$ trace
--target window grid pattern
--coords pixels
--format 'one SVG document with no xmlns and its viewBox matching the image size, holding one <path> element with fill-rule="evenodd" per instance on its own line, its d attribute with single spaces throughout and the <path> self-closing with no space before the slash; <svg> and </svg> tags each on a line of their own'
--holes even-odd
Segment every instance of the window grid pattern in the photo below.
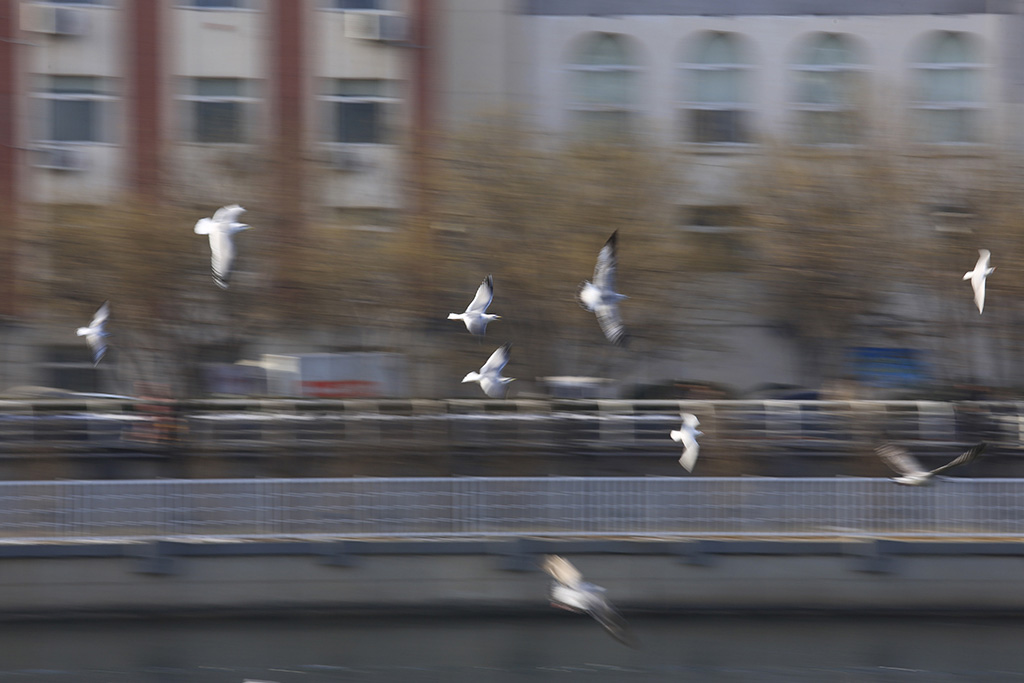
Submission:
<svg viewBox="0 0 1024 683">
<path fill-rule="evenodd" d="M 925 50 L 921 61 L 913 65 L 915 80 L 915 122 L 914 131 L 917 141 L 931 143 L 980 143 L 980 114 L 983 107 L 980 94 L 982 65 L 975 57 L 968 36 L 957 33 L 944 33 L 933 38 Z"/>
<path fill-rule="evenodd" d="M 741 59 L 735 36 L 719 33 L 704 38 L 700 43 L 692 61 L 679 64 L 678 68 L 681 74 L 680 131 L 683 140 L 698 143 L 745 143 L 750 141 L 748 91 L 750 64 Z"/>
<path fill-rule="evenodd" d="M 387 144 L 392 138 L 392 122 L 399 99 L 395 95 L 396 84 L 392 81 L 377 79 L 335 79 L 327 83 L 327 93 L 320 97 L 325 106 L 325 141 L 333 143 L 360 144 Z"/>
<path fill-rule="evenodd" d="M 598 138 L 622 136 L 629 133 L 636 114 L 636 85 L 640 68 L 631 59 L 621 36 L 610 34 L 597 34 L 587 38 L 576 54 L 574 63 L 568 65 L 569 87 L 569 102 L 568 107 L 576 129 L 585 136 Z"/>
<path fill-rule="evenodd" d="M 258 99 L 246 95 L 250 85 L 245 79 L 231 78 L 189 78 L 189 93 L 180 98 L 186 105 L 186 117 L 189 122 L 186 136 L 189 141 L 200 143 L 246 143 L 248 137 L 249 109 Z"/>
<path fill-rule="evenodd" d="M 795 78 L 795 98 L 793 109 L 797 112 L 798 136 L 801 143 L 812 145 L 855 144 L 862 140 L 863 130 L 860 108 L 865 103 L 857 101 L 864 93 L 864 67 L 859 63 L 847 38 L 837 34 L 828 34 L 817 37 L 804 51 L 802 61 L 792 66 Z"/>
<path fill-rule="evenodd" d="M 43 89 L 35 93 L 35 97 L 44 105 L 40 122 L 42 126 L 37 136 L 39 142 L 64 144 L 71 143 L 102 143 L 108 140 L 107 129 L 109 125 L 110 104 L 118 98 L 108 93 L 107 79 L 93 76 L 49 76 Z"/>
</svg>

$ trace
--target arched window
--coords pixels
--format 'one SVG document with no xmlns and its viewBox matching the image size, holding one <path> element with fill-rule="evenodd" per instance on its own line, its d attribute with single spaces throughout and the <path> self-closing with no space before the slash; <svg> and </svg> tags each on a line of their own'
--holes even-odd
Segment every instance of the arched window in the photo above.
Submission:
<svg viewBox="0 0 1024 683">
<path fill-rule="evenodd" d="M 711 33 L 703 36 L 698 42 L 689 59 L 679 65 L 681 78 L 680 117 L 680 133 L 683 140 L 699 143 L 744 143 L 750 141 L 748 62 L 735 35 L 726 33 Z"/>
<path fill-rule="evenodd" d="M 865 102 L 860 101 L 865 94 L 862 88 L 862 67 L 848 38 L 837 34 L 820 34 L 810 41 L 801 52 L 793 68 L 795 76 L 795 94 L 793 106 L 797 113 L 798 139 L 805 144 L 852 144 L 859 141 L 864 131 L 860 114 Z"/>
<path fill-rule="evenodd" d="M 916 112 L 914 130 L 916 139 L 923 142 L 938 143 L 967 143 L 980 141 L 979 114 L 981 107 L 981 65 L 973 42 L 967 34 L 943 32 L 931 37 L 926 43 L 914 68 L 915 81 L 913 106 Z"/>
<path fill-rule="evenodd" d="M 568 65 L 569 77 L 569 109 L 576 129 L 587 135 L 601 138 L 620 136 L 630 131 L 635 108 L 637 67 L 621 35 L 600 33 L 588 36 L 580 42 L 572 57 L 572 63 Z"/>
</svg>

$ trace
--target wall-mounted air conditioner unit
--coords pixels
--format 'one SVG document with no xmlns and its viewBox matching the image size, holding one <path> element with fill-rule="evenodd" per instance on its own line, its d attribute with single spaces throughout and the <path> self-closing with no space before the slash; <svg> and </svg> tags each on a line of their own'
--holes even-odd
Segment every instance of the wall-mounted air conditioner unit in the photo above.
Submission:
<svg viewBox="0 0 1024 683">
<path fill-rule="evenodd" d="M 42 148 L 35 150 L 35 156 L 34 167 L 62 171 L 84 171 L 88 165 L 88 161 L 85 150 L 74 148 L 55 148 Z"/>
<path fill-rule="evenodd" d="M 372 165 L 359 151 L 351 149 L 330 149 L 328 155 L 328 166 L 335 170 L 350 172 L 359 172 L 368 170 Z"/>
<path fill-rule="evenodd" d="M 27 3 L 21 6 L 21 28 L 25 31 L 55 35 L 76 36 L 86 35 L 88 28 L 88 16 L 82 9 L 32 3 Z"/>
<path fill-rule="evenodd" d="M 344 18 L 345 37 L 386 42 L 401 42 L 406 40 L 408 32 L 407 18 L 404 14 L 391 12 L 360 12 L 354 11 L 345 13 Z"/>
</svg>

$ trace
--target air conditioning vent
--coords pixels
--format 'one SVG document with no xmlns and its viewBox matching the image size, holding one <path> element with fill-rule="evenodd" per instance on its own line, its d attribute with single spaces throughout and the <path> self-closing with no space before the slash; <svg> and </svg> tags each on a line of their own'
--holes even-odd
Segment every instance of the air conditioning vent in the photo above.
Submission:
<svg viewBox="0 0 1024 683">
<path fill-rule="evenodd" d="M 86 35 L 88 29 L 88 16 L 82 9 L 30 3 L 21 6 L 21 28 L 26 31 L 53 35 L 76 36 Z"/>
<path fill-rule="evenodd" d="M 346 12 L 344 18 L 345 37 L 385 42 L 400 42 L 405 41 L 408 33 L 407 18 L 404 14 L 398 13 L 364 12 Z"/>
<path fill-rule="evenodd" d="M 88 161 L 85 150 L 73 148 L 42 148 L 35 151 L 36 156 L 34 164 L 37 168 L 65 171 L 84 171 L 88 166 Z"/>
<path fill-rule="evenodd" d="M 351 149 L 330 149 L 328 155 L 328 166 L 335 170 L 349 172 L 362 172 L 370 169 L 372 165 L 359 151 Z"/>
</svg>

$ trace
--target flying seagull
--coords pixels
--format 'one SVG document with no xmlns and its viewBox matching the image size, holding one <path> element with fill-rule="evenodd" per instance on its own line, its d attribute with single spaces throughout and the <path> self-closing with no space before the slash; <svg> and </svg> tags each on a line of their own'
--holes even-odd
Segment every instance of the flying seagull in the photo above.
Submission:
<svg viewBox="0 0 1024 683">
<path fill-rule="evenodd" d="M 908 453 L 905 448 L 892 444 L 885 444 L 875 448 L 876 452 L 887 465 L 900 476 L 891 478 L 895 483 L 905 485 L 918 486 L 930 484 L 933 477 L 955 467 L 969 463 L 976 459 L 987 447 L 987 442 L 981 442 L 969 448 L 956 458 L 948 463 L 931 471 L 924 470 L 918 461 Z"/>
<path fill-rule="evenodd" d="M 237 222 L 240 216 L 246 210 L 237 204 L 222 207 L 215 212 L 212 218 L 202 218 L 196 224 L 194 230 L 196 234 L 208 234 L 210 242 L 212 270 L 213 278 L 217 285 L 224 289 L 228 287 L 232 266 L 235 256 L 235 248 L 233 242 L 234 233 L 250 228 L 249 225 Z"/>
<path fill-rule="evenodd" d="M 627 334 L 618 309 L 618 302 L 628 297 L 614 291 L 614 282 L 617 263 L 617 229 L 607 241 L 599 253 L 594 271 L 593 282 L 587 281 L 582 282 L 578 290 L 577 296 L 582 307 L 595 314 L 607 339 L 617 345 L 627 345 Z"/>
<path fill-rule="evenodd" d="M 979 249 L 979 258 L 974 269 L 968 272 L 963 276 L 963 280 L 970 279 L 974 294 L 975 302 L 979 310 L 979 314 L 983 313 L 985 296 L 986 278 L 996 269 L 989 266 L 991 254 L 989 250 L 985 249 Z"/>
<path fill-rule="evenodd" d="M 558 555 L 546 555 L 542 567 L 553 579 L 548 595 L 553 606 L 575 612 L 588 614 L 596 620 L 616 639 L 631 647 L 635 647 L 635 641 L 625 621 L 606 598 L 604 588 L 583 580 L 581 573 L 570 562 Z"/>
<path fill-rule="evenodd" d="M 695 415 L 688 413 L 681 413 L 682 424 L 679 430 L 671 430 L 670 435 L 673 440 L 683 444 L 684 450 L 678 462 L 688 471 L 692 471 L 699 454 L 699 447 L 696 438 L 704 433 L 697 429 L 699 421 Z"/>
<path fill-rule="evenodd" d="M 504 397 L 506 390 L 506 385 L 515 379 L 501 376 L 501 371 L 509 361 L 511 342 L 507 342 L 495 350 L 478 372 L 469 372 L 461 382 L 478 382 L 483 390 L 489 397 L 496 398 Z"/>
<path fill-rule="evenodd" d="M 109 335 L 105 330 L 105 324 L 109 316 L 109 302 L 104 302 L 96 312 L 89 326 L 87 327 L 78 327 L 76 334 L 79 336 L 84 336 L 89 346 L 92 351 L 94 366 L 98 364 L 105 354 L 107 346 L 105 339 Z"/>
<path fill-rule="evenodd" d="M 492 276 L 488 275 L 479 286 L 474 298 L 463 313 L 449 313 L 448 320 L 463 320 L 466 327 L 472 334 L 480 336 L 484 335 L 488 322 L 500 319 L 499 315 L 485 313 L 493 298 L 493 281 Z"/>
</svg>

